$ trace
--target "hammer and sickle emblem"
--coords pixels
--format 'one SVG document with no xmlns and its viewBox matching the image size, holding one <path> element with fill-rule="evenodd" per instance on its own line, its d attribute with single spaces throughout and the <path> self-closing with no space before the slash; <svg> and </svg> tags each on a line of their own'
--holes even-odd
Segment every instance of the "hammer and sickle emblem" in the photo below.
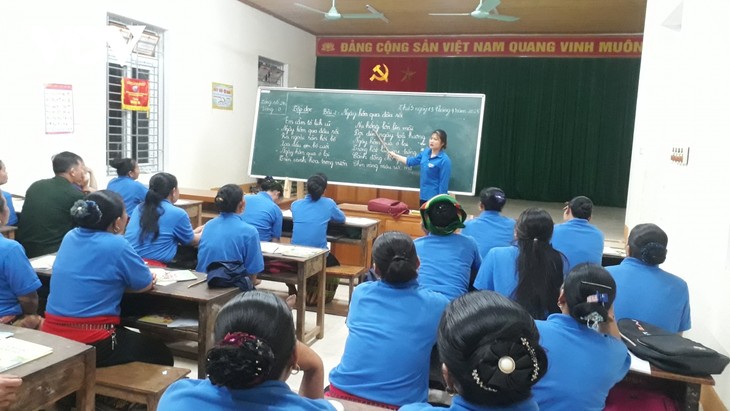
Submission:
<svg viewBox="0 0 730 411">
<path fill-rule="evenodd" d="M 380 81 L 388 82 L 389 69 L 388 69 L 387 65 L 383 64 L 382 65 L 385 71 L 381 70 L 381 65 L 379 64 L 372 69 L 372 71 L 377 74 L 373 74 L 370 78 L 371 83 L 373 80 Z"/>
</svg>

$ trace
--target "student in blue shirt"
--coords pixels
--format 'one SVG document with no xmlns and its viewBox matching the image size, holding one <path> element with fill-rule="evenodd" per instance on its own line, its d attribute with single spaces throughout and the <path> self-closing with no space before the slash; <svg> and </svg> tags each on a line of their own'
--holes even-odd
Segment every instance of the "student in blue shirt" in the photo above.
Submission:
<svg viewBox="0 0 730 411">
<path fill-rule="evenodd" d="M 271 177 L 266 177 L 260 185 L 261 190 L 257 195 L 245 195 L 245 212 L 242 217 L 245 222 L 253 226 L 258 230 L 260 241 L 279 241 L 282 230 L 282 212 L 277 204 L 283 191 L 282 184 Z"/>
<path fill-rule="evenodd" d="M 442 364 L 442 371 L 448 392 L 455 395 L 448 410 L 471 411 L 538 411 L 538 406 L 531 396 L 531 388 L 543 378 L 548 368 L 548 358 L 538 342 L 540 337 L 531 316 L 518 304 L 496 293 L 489 291 L 480 291 L 466 294 L 453 301 L 447 308 L 440 322 L 438 332 L 438 349 Z M 401 411 L 412 411 L 438 409 L 427 403 L 402 406 Z"/>
<path fill-rule="evenodd" d="M 345 214 L 340 210 L 332 199 L 323 196 L 327 186 L 327 177 L 322 173 L 311 176 L 307 181 L 306 186 L 308 194 L 303 198 L 292 203 L 291 208 L 293 223 L 293 228 L 291 244 L 327 249 L 327 228 L 330 221 L 344 223 L 346 219 Z M 318 284 L 317 278 L 313 276 L 307 280 L 307 304 L 316 305 Z M 326 291 L 325 302 L 328 303 L 332 301 L 339 281 L 336 277 L 327 280 L 325 287 Z M 327 257 L 326 265 L 330 267 L 340 265 L 334 255 L 330 253 Z M 295 293 L 294 289 L 290 286 L 290 293 Z"/>
<path fill-rule="evenodd" d="M 37 289 L 42 286 L 21 245 L 0 235 L 0 324 L 10 324 L 16 326 L 35 329 L 40 325 L 41 319 L 37 314 L 38 302 Z M 0 195 L 0 227 L 4 226 L 8 218 L 9 211 L 4 199 Z"/>
<path fill-rule="evenodd" d="M 480 267 L 481 259 L 476 241 L 471 237 L 455 233 L 458 228 L 462 228 L 466 214 L 459 204 L 453 197 L 444 194 L 438 195 L 422 205 L 420 211 L 424 228 L 428 231 L 428 234 L 415 240 L 416 249 L 421 262 L 419 270 L 419 284 L 428 289 L 444 294 L 450 301 L 468 292 L 474 278 Z"/>
<path fill-rule="evenodd" d="M 550 315 L 546 321 L 535 321 L 540 334 L 540 345 L 544 347 L 548 357 L 547 375 L 533 387 L 533 396 L 541 410 L 570 410 L 599 411 L 604 409 L 606 398 L 611 388 L 625 377 L 631 362 L 626 345 L 621 340 L 614 316 L 612 305 L 617 294 L 622 292 L 605 269 L 597 265 L 584 263 L 577 266 L 569 273 L 557 302 L 562 312 Z"/>
<path fill-rule="evenodd" d="M 440 317 L 449 300 L 441 294 L 419 287 L 418 280 L 419 259 L 413 242 L 406 233 L 390 231 L 379 236 L 374 243 L 372 255 L 374 263 L 374 270 L 380 281 L 366 282 L 355 288 L 346 322 L 349 332 L 341 362 L 330 372 L 329 379 L 331 385 L 327 395 L 336 398 L 351 399 L 377 406 L 394 409 L 403 404 L 427 400 L 429 384 L 429 358 L 436 339 L 436 331 Z"/>
<path fill-rule="evenodd" d="M 591 263 L 601 265 L 604 246 L 604 234 L 596 227 L 590 223 L 592 214 L 593 204 L 591 200 L 583 195 L 574 198 L 565 205 L 563 217 L 564 223 L 555 225 L 552 240 L 552 244 L 554 248 L 564 254 L 568 261 L 570 269 L 582 263 Z"/>
<path fill-rule="evenodd" d="M 96 348 L 96 367 L 103 367 L 137 361 L 173 366 L 173 358 L 168 348 L 161 342 L 120 326 L 120 304 L 124 292 L 141 293 L 153 288 L 154 278 L 150 271 L 132 247 L 122 236 L 128 219 L 122 198 L 117 193 L 107 190 L 101 190 L 90 194 L 83 200 L 79 200 L 71 207 L 71 215 L 77 227 L 68 232 L 62 242 L 54 263 L 47 306 L 42 331 L 92 345 Z"/>
<path fill-rule="evenodd" d="M 244 410 L 251 411 L 286 410 L 315 411 L 323 410 L 334 411 L 335 407 L 323 398 L 323 367 L 321 359 L 307 346 L 296 341 L 292 313 L 282 299 L 268 292 L 253 290 L 236 296 L 224 305 L 216 319 L 213 338 L 217 343 L 208 353 L 206 367 L 208 378 L 203 380 L 183 379 L 172 384 L 165 392 L 160 400 L 158 410 L 163 411 L 195 410 L 228 411 Z M 291 390 L 285 382 L 290 374 L 294 374 L 303 371 L 299 395 Z"/>
<path fill-rule="evenodd" d="M 494 187 L 484 188 L 480 193 L 480 208 L 481 212 L 478 217 L 464 222 L 465 227 L 461 230 L 461 234 L 469 236 L 475 239 L 479 247 L 480 255 L 484 260 L 489 250 L 495 247 L 503 247 L 510 246 L 514 239 L 514 234 L 515 220 L 504 216 L 500 214 L 506 202 L 506 195 L 500 188 Z"/>
<path fill-rule="evenodd" d="M 122 158 L 118 159 L 114 159 L 110 161 L 110 166 L 116 169 L 118 176 L 110 181 L 107 186 L 107 189 L 116 192 L 121 195 L 124 200 L 126 211 L 130 214 L 135 210 L 138 205 L 144 201 L 148 190 L 145 186 L 137 181 L 140 173 L 139 165 L 136 160 L 129 158 Z"/>
<path fill-rule="evenodd" d="M 530 208 L 523 211 L 517 219 L 515 232 L 516 246 L 494 248 L 489 252 L 478 273 L 473 288 L 480 290 L 492 290 L 518 302 L 536 319 L 544 319 L 551 313 L 559 312 L 554 302 L 557 300 L 564 276 L 567 272 L 567 262 L 562 254 L 551 246 L 550 241 L 553 230 L 553 222 L 549 213 L 540 208 Z"/>
<path fill-rule="evenodd" d="M 628 240 L 627 253 L 629 257 L 625 258 L 620 265 L 607 267 L 619 287 L 619 291 L 614 305 L 617 319 L 630 318 L 642 320 L 672 332 L 679 333 L 691 329 L 691 321 L 689 295 L 687 283 L 682 279 L 661 269 L 658 265 L 665 261 L 667 252 L 668 236 L 661 228 L 654 224 L 639 224 L 631 230 Z"/>
<path fill-rule="evenodd" d="M 391 151 L 388 153 L 390 157 L 401 163 L 409 167 L 420 166 L 420 204 L 423 204 L 431 198 L 439 194 L 447 194 L 451 171 L 451 160 L 445 151 L 447 146 L 447 133 L 443 130 L 437 129 L 432 132 L 429 141 L 429 147 L 425 149 L 419 154 L 415 156 L 403 156 Z"/>
<path fill-rule="evenodd" d="M 16 226 L 18 222 L 18 217 L 15 211 L 12 201 L 12 195 L 6 191 L 0 190 L 0 192 L 4 198 L 9 211 L 8 219 L 5 225 Z M 8 176 L 6 167 L 2 160 L 0 160 L 0 186 L 6 184 L 8 180 Z"/>
<path fill-rule="evenodd" d="M 220 212 L 219 216 L 208 222 L 199 242 L 198 261 L 196 271 L 206 272 L 210 263 L 217 262 L 240 262 L 245 264 L 247 274 L 252 276 L 252 281 L 255 281 L 255 276 L 265 268 L 258 233 L 254 227 L 243 221 L 241 214 L 244 209 L 243 193 L 240 187 L 234 184 L 227 184 L 220 188 L 214 200 Z"/>
<path fill-rule="evenodd" d="M 135 210 L 131 216 L 125 237 L 142 258 L 165 264 L 169 264 L 183 268 L 196 268 L 196 252 L 194 247 L 199 243 L 202 227 L 194 232 L 187 213 L 183 210 L 173 205 L 179 199 L 178 183 L 174 175 L 162 172 L 154 175 L 150 180 L 150 186 L 144 201 Z"/>
</svg>

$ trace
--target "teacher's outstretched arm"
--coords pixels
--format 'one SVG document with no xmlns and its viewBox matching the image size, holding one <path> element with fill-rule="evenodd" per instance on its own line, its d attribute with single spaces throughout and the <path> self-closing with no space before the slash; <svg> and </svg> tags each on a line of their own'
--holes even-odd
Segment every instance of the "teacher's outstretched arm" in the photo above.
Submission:
<svg viewBox="0 0 730 411">
<path fill-rule="evenodd" d="M 406 164 L 407 166 L 407 157 L 400 155 L 392 151 L 389 151 L 388 153 L 389 157 L 403 164 Z"/>
</svg>

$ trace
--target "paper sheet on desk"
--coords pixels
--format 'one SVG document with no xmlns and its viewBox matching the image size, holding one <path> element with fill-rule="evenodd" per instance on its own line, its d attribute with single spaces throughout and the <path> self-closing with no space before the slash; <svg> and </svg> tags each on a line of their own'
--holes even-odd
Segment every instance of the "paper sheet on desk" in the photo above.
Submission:
<svg viewBox="0 0 730 411">
<path fill-rule="evenodd" d="M 54 255 L 48 255 L 39 257 L 31 261 L 31 266 L 35 269 L 52 269 L 56 256 Z"/>
<path fill-rule="evenodd" d="M 631 359 L 630 370 L 638 372 L 647 374 L 651 374 L 651 367 L 649 362 L 640 358 L 636 357 L 633 353 L 629 352 Z"/>
<path fill-rule="evenodd" d="M 283 210 L 282 213 L 283 217 L 292 218 L 292 213 L 290 209 L 288 210 Z"/>
<path fill-rule="evenodd" d="M 263 253 L 272 254 L 276 253 L 280 245 L 279 243 L 265 242 L 261 242 L 261 250 Z"/>
</svg>

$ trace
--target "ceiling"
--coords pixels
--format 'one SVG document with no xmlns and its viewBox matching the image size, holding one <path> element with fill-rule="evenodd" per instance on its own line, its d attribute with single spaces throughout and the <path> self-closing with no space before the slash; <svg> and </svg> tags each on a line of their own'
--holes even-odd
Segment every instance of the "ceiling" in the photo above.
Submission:
<svg viewBox="0 0 730 411">
<path fill-rule="evenodd" d="M 646 5 L 646 0 L 504 0 L 497 8 L 499 14 L 519 17 L 519 21 L 507 22 L 485 19 L 477 19 L 470 16 L 430 16 L 429 13 L 468 13 L 474 11 L 479 0 L 337 0 L 336 6 L 339 13 L 367 13 L 366 4 L 383 13 L 389 22 L 378 19 L 343 19 L 331 21 L 324 20 L 323 15 L 295 5 L 297 2 L 325 12 L 331 8 L 332 0 L 239 0 L 242 2 L 317 36 L 393 35 L 523 34 L 612 34 L 617 33 L 630 34 L 643 33 Z"/>
</svg>

